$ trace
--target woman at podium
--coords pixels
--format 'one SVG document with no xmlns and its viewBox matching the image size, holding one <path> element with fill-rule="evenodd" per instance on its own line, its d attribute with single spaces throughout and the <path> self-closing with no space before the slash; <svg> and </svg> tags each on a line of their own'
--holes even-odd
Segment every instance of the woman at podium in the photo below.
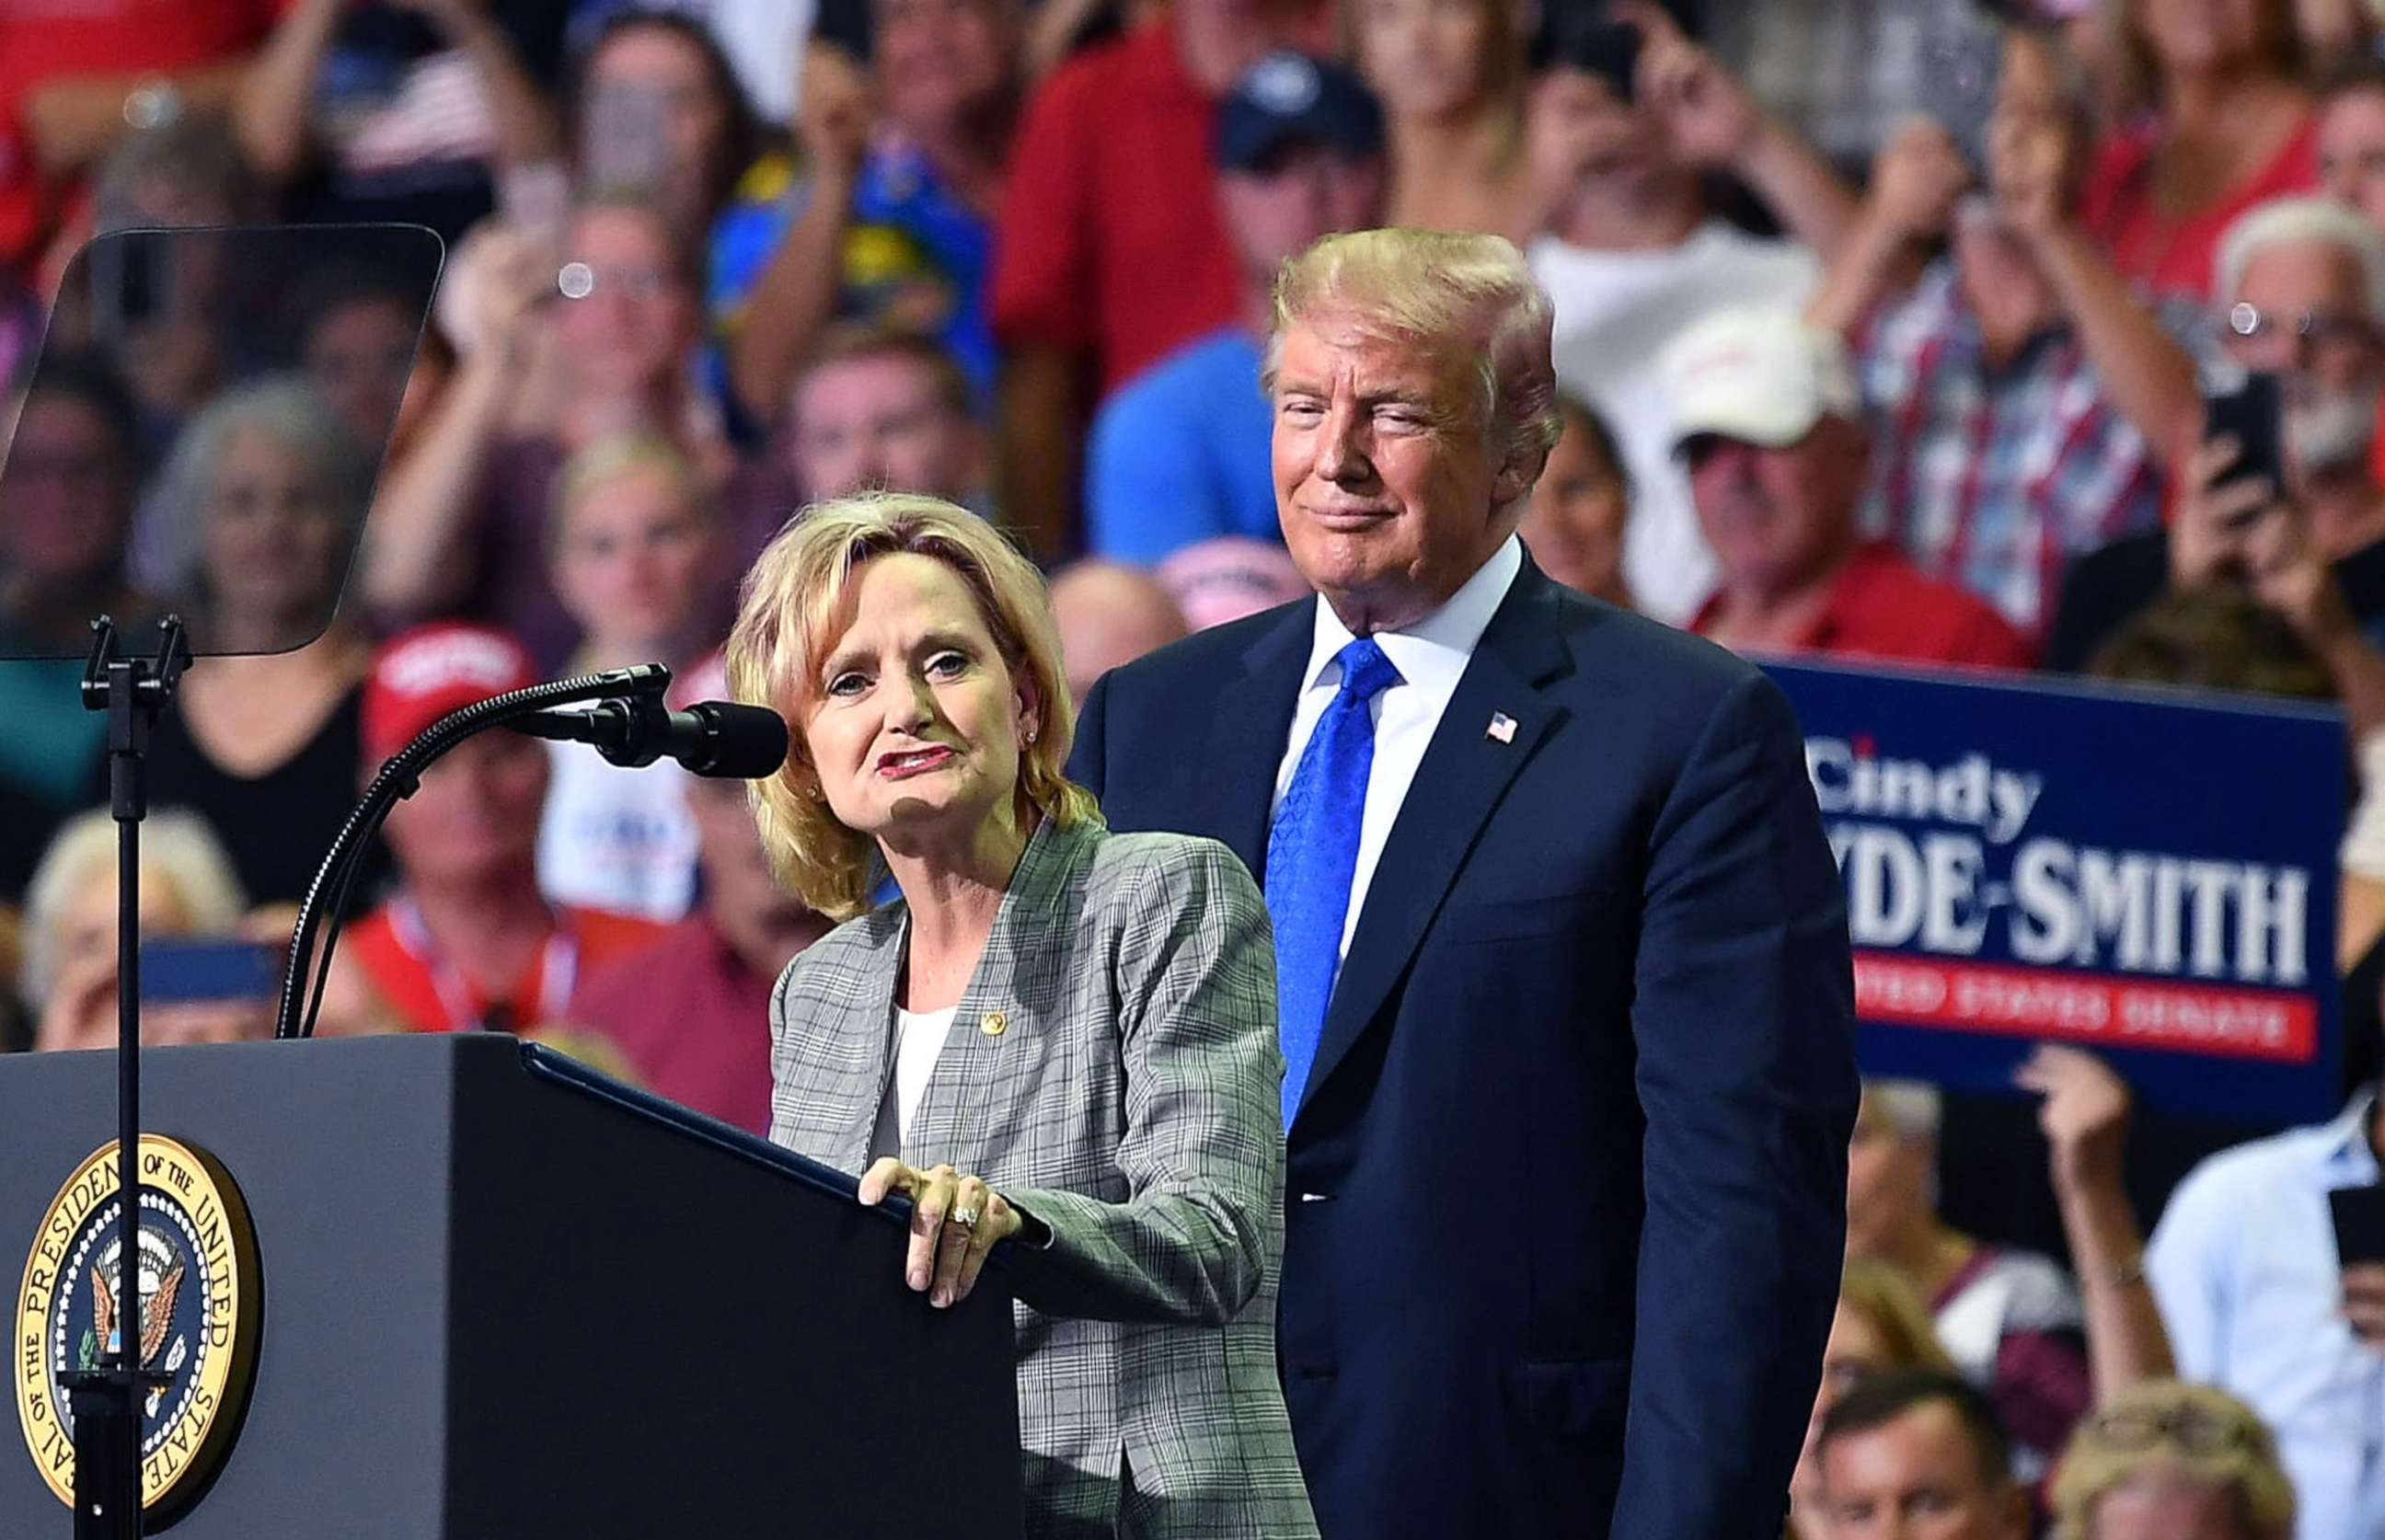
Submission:
<svg viewBox="0 0 2385 1540">
<path fill-rule="evenodd" d="M 781 530 L 753 568 L 727 653 L 734 693 L 785 715 L 793 745 L 781 771 L 759 785 L 756 817 L 775 866 L 809 904 L 845 922 L 794 959 L 772 997 L 774 1140 L 862 1176 L 862 1202 L 905 1192 L 915 1206 L 903 1285 L 942 1307 L 968 1295 L 992 1246 L 1008 1239 L 1018 1312 L 1018 1394 L 1030 1534 L 1298 1537 L 1316 1534 L 1278 1384 L 1274 1335 L 1283 1174 L 1273 955 L 1260 891 L 1223 846 L 1180 836 L 1108 834 L 1089 794 L 1064 778 L 1073 719 L 1055 633 L 1037 571 L 976 515 L 926 496 L 869 494 L 814 506 Z"/>
</svg>

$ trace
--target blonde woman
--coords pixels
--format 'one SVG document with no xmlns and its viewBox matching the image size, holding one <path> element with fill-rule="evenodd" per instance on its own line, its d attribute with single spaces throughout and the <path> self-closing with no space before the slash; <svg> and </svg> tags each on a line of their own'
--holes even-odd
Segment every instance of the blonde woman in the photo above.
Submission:
<svg viewBox="0 0 2385 1540">
<path fill-rule="evenodd" d="M 2079 1425 L 2061 1461 L 2054 1488 L 2056 1540 L 2289 1540 L 2294 1532 L 2295 1497 L 2268 1429 L 2250 1408 L 2216 1387 L 2156 1379 L 2122 1390 Z"/>
<path fill-rule="evenodd" d="M 1526 40 L 1533 8 L 1522 0 L 1346 0 L 1345 35 L 1362 73 L 1383 105 L 1388 134 L 1390 182 L 1385 225 L 1486 232 L 1524 243 L 1539 231 L 1551 194 L 1534 175 L 1525 152 Z"/>
<path fill-rule="evenodd" d="M 981 519 L 953 504 L 915 495 L 870 494 L 810 508 L 773 540 L 750 575 L 727 655 L 734 694 L 779 709 L 792 729 L 787 764 L 758 790 L 757 819 L 774 866 L 811 906 L 845 923 L 794 959 L 772 998 L 774 1140 L 862 1176 L 863 1203 L 905 1192 L 915 1205 L 904 1284 L 941 1308 L 967 1296 L 993 1246 L 1008 1239 L 1018 1310 L 1018 1395 L 1030 1534 L 1299 1537 L 1315 1534 L 1277 1379 L 1274 1324 L 1283 1173 L 1273 958 L 1266 909 L 1253 879 L 1222 846 L 1178 836 L 1109 836 L 1089 795 L 1062 775 L 1074 724 L 1047 599 L 1034 568 Z M 868 907 L 881 873 L 900 897 Z"/>
<path fill-rule="evenodd" d="M 681 670 L 718 643 L 721 617 L 720 520 L 702 472 L 671 439 L 648 429 L 601 437 L 571 456 L 557 476 L 545 539 L 553 589 L 582 637 L 565 674 L 586 674 L 657 661 Z M 554 743 L 538 851 L 540 889 L 556 900 L 668 922 L 682 918 L 696 895 L 697 831 L 684 801 L 689 775 L 669 761 L 637 768 L 616 766 L 576 744 Z"/>
<path fill-rule="evenodd" d="M 1805 1443 L 1790 1485 L 1791 1519 L 1788 1534 L 1795 1540 L 1818 1540 L 1829 1533 L 1821 1507 L 1817 1435 L 1824 1417 L 1847 1392 L 1869 1377 L 1897 1370 L 1953 1371 L 1952 1362 L 1937 1337 L 1927 1308 L 1904 1273 L 1886 1262 L 1853 1256 L 1845 1263 L 1842 1288 L 1824 1354 L 1822 1372 Z"/>
</svg>

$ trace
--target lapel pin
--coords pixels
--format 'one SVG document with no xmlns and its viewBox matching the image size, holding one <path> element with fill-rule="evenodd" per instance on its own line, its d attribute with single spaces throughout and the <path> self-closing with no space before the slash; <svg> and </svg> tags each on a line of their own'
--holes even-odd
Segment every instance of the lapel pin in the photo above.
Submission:
<svg viewBox="0 0 2385 1540">
<path fill-rule="evenodd" d="M 1513 744 L 1517 727 L 1516 720 L 1504 713 L 1493 712 L 1486 729 L 1486 736 L 1504 745 Z"/>
<path fill-rule="evenodd" d="M 986 1012 L 980 1021 L 981 1034 L 991 1037 L 997 1037 L 1005 1033 L 1008 1025 L 1005 1012 L 999 1011 Z"/>
</svg>

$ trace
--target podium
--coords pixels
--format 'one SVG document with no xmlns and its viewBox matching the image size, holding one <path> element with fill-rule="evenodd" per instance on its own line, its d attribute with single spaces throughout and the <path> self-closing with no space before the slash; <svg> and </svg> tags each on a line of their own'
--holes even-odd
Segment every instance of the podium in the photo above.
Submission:
<svg viewBox="0 0 2385 1540">
<path fill-rule="evenodd" d="M 686 1535 L 1017 1537 L 1022 1529 L 1011 1308 L 996 1258 L 968 1299 L 940 1311 L 903 1285 L 904 1220 L 854 1202 L 854 1179 L 502 1035 L 461 1035 L 243 1044 L 145 1052 L 144 1129 L 209 1155 L 243 1200 L 255 1235 L 257 1327 L 253 1386 L 221 1465 L 163 1530 L 180 1539 L 481 1540 L 497 1535 L 606 1540 Z M 0 1056 L 0 1273 L 18 1279 L 60 1187 L 113 1132 L 113 1053 Z M 0 1431 L 0 1530 L 12 1536 L 70 1535 L 74 1515 L 46 1482 L 19 1428 L 21 1404 Z M 12 1330 L 11 1359 L 40 1349 Z"/>
</svg>

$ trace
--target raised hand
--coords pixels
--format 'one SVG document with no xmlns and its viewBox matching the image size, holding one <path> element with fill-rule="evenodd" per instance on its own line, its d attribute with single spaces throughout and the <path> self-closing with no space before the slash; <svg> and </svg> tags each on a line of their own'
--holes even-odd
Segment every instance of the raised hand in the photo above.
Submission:
<svg viewBox="0 0 2385 1540">
<path fill-rule="evenodd" d="M 1658 118 L 1679 156 L 1696 165 L 1721 166 L 1734 162 L 1754 144 L 1765 125 L 1764 114 L 1742 82 L 1707 50 L 1688 37 L 1660 6 L 1639 0 L 1617 0 L 1607 14 L 1638 28 L 1644 39 L 1633 82 L 1637 100 Z"/>
<path fill-rule="evenodd" d="M 2132 1102 L 2128 1086 L 2095 1055 L 2083 1050 L 2049 1043 L 2041 1045 L 2014 1074 L 2015 1085 L 2042 1096 L 2039 1122 L 2051 1148 L 2055 1181 L 2062 1182 L 2081 1178 L 2118 1180 Z"/>
<path fill-rule="evenodd" d="M 815 41 L 806 45 L 799 66 L 801 74 L 796 134 L 813 173 L 849 182 L 857 172 L 878 119 L 875 93 L 866 71 L 839 46 Z"/>
<path fill-rule="evenodd" d="M 1878 155 L 1866 207 L 1867 216 L 1903 236 L 1916 240 L 1933 240 L 1945 231 L 1957 201 L 1975 180 L 1973 171 L 1947 131 L 1931 118 L 1917 117 L 1904 121 Z"/>
</svg>

